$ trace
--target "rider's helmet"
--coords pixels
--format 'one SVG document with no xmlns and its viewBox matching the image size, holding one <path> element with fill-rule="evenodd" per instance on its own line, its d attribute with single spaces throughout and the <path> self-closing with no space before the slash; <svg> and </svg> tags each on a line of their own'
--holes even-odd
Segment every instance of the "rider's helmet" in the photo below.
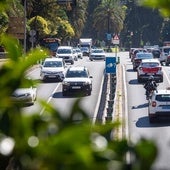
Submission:
<svg viewBox="0 0 170 170">
<path fill-rule="evenodd" d="M 155 79 L 153 78 L 155 77 L 151 76 L 149 77 L 149 81 L 153 81 Z"/>
</svg>

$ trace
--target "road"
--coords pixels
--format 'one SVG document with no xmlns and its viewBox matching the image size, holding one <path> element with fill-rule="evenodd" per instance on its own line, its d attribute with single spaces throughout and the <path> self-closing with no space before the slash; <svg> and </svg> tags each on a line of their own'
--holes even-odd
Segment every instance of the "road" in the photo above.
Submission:
<svg viewBox="0 0 170 170">
<path fill-rule="evenodd" d="M 63 97 L 62 94 L 62 89 L 61 82 L 41 82 L 38 86 L 37 100 L 33 106 L 25 107 L 23 108 L 23 112 L 26 114 L 30 114 L 35 113 L 42 114 L 44 113 L 44 109 L 39 103 L 40 100 L 43 100 L 50 104 L 59 111 L 62 115 L 63 116 L 68 116 L 71 108 L 73 104 L 77 98 L 74 96 Z M 102 83 L 103 81 L 105 65 L 105 61 L 101 60 L 95 61 L 90 61 L 88 57 L 86 56 L 82 58 L 84 59 L 78 59 L 78 61 L 75 61 L 74 65 L 77 66 L 86 66 L 89 70 L 91 76 L 92 74 L 93 78 L 92 79 L 93 83 L 92 88 L 92 92 L 91 96 L 83 96 L 81 99 L 81 106 L 87 113 L 90 119 L 95 119 L 97 115 L 98 107 L 100 96 Z M 29 72 L 29 76 L 33 78 L 34 79 L 40 80 L 40 67 L 38 67 Z M 72 66 L 69 64 L 67 64 L 67 68 L 68 67 Z"/>
<path fill-rule="evenodd" d="M 139 139 L 143 138 L 150 139 L 154 141 L 158 147 L 159 151 L 157 159 L 154 164 L 153 167 L 154 170 L 169 170 L 170 168 L 170 163 L 169 159 L 170 155 L 170 122 L 159 122 L 154 124 L 150 124 L 149 122 L 148 115 L 148 103 L 145 96 L 145 91 L 142 84 L 137 83 L 137 76 L 136 72 L 132 70 L 132 64 L 129 58 L 128 52 L 125 52 L 124 55 L 121 55 L 120 60 L 121 65 L 122 65 L 124 77 L 125 96 L 126 96 L 125 101 L 125 112 L 124 117 L 126 124 L 126 134 L 125 134 L 128 139 L 134 143 L 138 141 Z M 169 74 L 170 72 L 170 67 L 166 66 L 163 66 L 164 76 L 164 81 L 163 83 L 159 83 L 158 89 L 165 89 L 165 88 L 170 86 Z"/>
</svg>

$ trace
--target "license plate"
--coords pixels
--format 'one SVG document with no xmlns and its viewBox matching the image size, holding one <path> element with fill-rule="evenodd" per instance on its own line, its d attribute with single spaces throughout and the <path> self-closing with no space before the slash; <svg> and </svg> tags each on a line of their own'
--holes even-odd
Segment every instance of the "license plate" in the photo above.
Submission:
<svg viewBox="0 0 170 170">
<path fill-rule="evenodd" d="M 72 89 L 81 89 L 81 87 L 79 86 L 73 86 Z"/>
<path fill-rule="evenodd" d="M 51 78 L 55 78 L 57 76 L 53 75 L 51 75 L 47 77 Z"/>
</svg>

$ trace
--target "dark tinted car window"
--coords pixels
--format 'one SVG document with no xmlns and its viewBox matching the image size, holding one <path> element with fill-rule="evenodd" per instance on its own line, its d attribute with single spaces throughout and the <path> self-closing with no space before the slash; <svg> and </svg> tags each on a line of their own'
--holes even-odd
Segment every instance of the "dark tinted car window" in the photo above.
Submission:
<svg viewBox="0 0 170 170">
<path fill-rule="evenodd" d="M 157 95 L 156 98 L 157 101 L 166 101 L 170 102 L 170 94 L 160 94 L 162 95 Z"/>
<path fill-rule="evenodd" d="M 67 78 L 78 77 L 88 77 L 87 72 L 85 71 L 68 71 L 66 75 Z"/>
<path fill-rule="evenodd" d="M 159 58 L 161 53 L 159 49 L 154 49 L 153 51 L 152 49 L 152 53 L 154 57 L 155 58 Z"/>
</svg>

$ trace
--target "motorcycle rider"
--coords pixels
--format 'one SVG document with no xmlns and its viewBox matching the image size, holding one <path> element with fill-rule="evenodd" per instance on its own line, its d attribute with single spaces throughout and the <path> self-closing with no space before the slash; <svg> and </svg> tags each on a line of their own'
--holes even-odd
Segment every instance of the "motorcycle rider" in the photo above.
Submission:
<svg viewBox="0 0 170 170">
<path fill-rule="evenodd" d="M 149 80 L 145 83 L 144 88 L 146 89 L 146 93 L 145 93 L 147 97 L 150 95 L 151 91 L 156 90 L 157 89 L 157 85 L 155 81 L 154 82 L 154 78 L 155 77 L 151 76 L 147 79 Z"/>
</svg>

